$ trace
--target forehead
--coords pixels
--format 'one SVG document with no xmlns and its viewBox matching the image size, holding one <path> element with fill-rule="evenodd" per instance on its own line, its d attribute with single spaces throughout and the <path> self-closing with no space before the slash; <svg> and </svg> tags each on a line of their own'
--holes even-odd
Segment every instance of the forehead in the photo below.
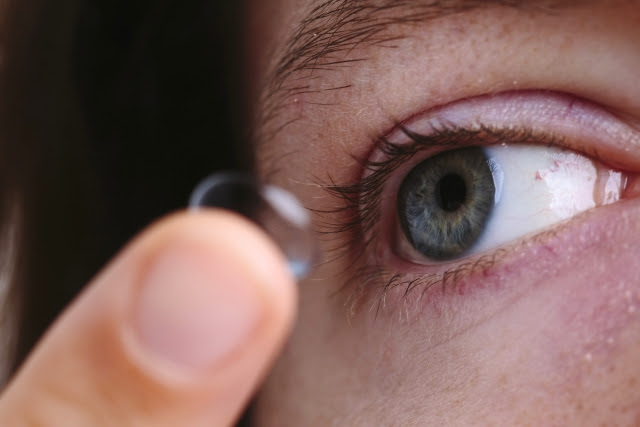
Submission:
<svg viewBox="0 0 640 427">
<path fill-rule="evenodd" d="M 602 0 L 410 0 L 406 1 L 388 0 L 272 0 L 267 2 L 258 0 L 248 0 L 250 21 L 249 32 L 255 54 L 264 57 L 271 57 L 271 63 L 275 60 L 274 55 L 279 55 L 278 59 L 283 63 L 292 59 L 301 62 L 313 55 L 305 56 L 303 50 L 309 53 L 318 53 L 312 50 L 318 46 L 329 50 L 321 53 L 326 55 L 332 51 L 331 46 L 351 43 L 351 45 L 369 40 L 380 41 L 375 36 L 394 25 L 417 24 L 435 20 L 455 14 L 481 9 L 501 7 L 535 11 L 542 13 L 552 13 L 568 7 L 584 7 L 590 4 L 602 3 Z M 608 1 L 610 5 L 615 6 L 616 1 Z"/>
<path fill-rule="evenodd" d="M 277 109 L 277 105 L 289 96 L 291 87 L 299 87 L 298 82 L 312 75 L 319 80 L 325 72 L 348 70 L 371 55 L 371 51 L 381 47 L 389 47 L 408 35 L 417 27 L 435 27 L 438 22 L 453 15 L 465 14 L 469 16 L 474 11 L 500 8 L 529 12 L 533 14 L 554 14 L 568 8 L 583 8 L 603 2 L 595 0 L 419 0 L 408 1 L 386 0 L 275 0 L 267 2 L 256 0 L 249 0 L 249 17 L 250 59 L 253 81 L 256 91 L 262 91 L 262 108 Z M 462 32 L 458 26 L 451 31 L 451 37 L 459 37 Z M 366 50 L 368 55 L 357 56 Z M 440 40 L 447 34 L 439 34 Z"/>
</svg>

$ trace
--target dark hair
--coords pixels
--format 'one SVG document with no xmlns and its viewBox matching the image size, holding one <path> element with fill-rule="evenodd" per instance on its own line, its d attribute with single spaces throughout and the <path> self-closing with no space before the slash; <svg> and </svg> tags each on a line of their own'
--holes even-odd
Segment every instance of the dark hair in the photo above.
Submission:
<svg viewBox="0 0 640 427">
<path fill-rule="evenodd" d="M 69 0 L 58 2 L 43 0 L 9 0 L 5 7 L 2 29 L 2 74 L 0 78 L 0 213 L 4 236 L 12 230 L 18 231 L 10 300 L 15 332 L 12 371 L 21 363 L 54 318 L 116 251 L 151 220 L 184 206 L 192 187 L 203 177 L 217 168 L 250 168 L 252 159 L 242 145 L 243 137 L 235 131 L 246 117 L 239 68 L 242 1 L 191 0 L 186 2 L 162 0 Z"/>
</svg>

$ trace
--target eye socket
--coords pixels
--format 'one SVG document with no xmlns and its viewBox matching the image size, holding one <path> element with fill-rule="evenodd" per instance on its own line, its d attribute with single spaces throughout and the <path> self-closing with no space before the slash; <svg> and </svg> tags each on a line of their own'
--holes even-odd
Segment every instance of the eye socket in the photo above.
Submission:
<svg viewBox="0 0 640 427">
<path fill-rule="evenodd" d="M 442 152 L 421 162 L 406 175 L 398 191 L 396 214 L 398 224 L 402 231 L 396 238 L 396 253 L 417 263 L 430 263 L 453 260 L 489 250 L 531 233 L 547 228 L 597 206 L 616 202 L 621 198 L 626 182 L 625 175 L 571 150 L 552 147 L 524 145 L 502 145 L 487 147 L 470 147 Z"/>
<path fill-rule="evenodd" d="M 351 289 L 347 302 L 355 313 L 360 306 L 371 304 L 369 312 L 377 315 L 424 316 L 446 328 L 442 339 L 448 339 L 527 292 L 521 281 L 526 277 L 551 278 L 558 269 L 570 268 L 577 254 L 586 254 L 609 234 L 607 228 L 612 215 L 621 214 L 625 224 L 630 217 L 624 214 L 638 204 L 632 201 L 571 220 L 571 224 L 554 225 L 586 210 L 623 199 L 640 198 L 640 133 L 633 125 L 602 107 L 574 97 L 551 92 L 532 91 L 521 93 L 506 93 L 467 99 L 419 113 L 371 140 L 364 157 L 355 156 L 354 177 L 342 185 L 329 184 L 324 188 L 340 202 L 335 208 L 319 211 L 327 234 L 344 236 L 327 248 L 335 253 L 335 260 L 345 259 L 343 289 Z M 461 150 L 483 152 L 480 170 L 490 169 L 494 189 L 492 209 L 478 236 L 466 249 L 439 259 L 419 251 L 406 235 L 402 221 L 408 223 L 400 195 L 415 191 L 424 174 L 439 166 L 445 154 Z M 456 160 L 464 164 L 453 171 L 444 167 L 430 185 L 434 194 L 429 200 L 445 215 L 460 210 L 475 191 L 464 181 L 464 173 L 469 173 L 468 160 Z M 616 224 L 612 231 L 622 233 L 621 224 Z M 413 173 L 415 180 L 407 179 Z"/>
</svg>

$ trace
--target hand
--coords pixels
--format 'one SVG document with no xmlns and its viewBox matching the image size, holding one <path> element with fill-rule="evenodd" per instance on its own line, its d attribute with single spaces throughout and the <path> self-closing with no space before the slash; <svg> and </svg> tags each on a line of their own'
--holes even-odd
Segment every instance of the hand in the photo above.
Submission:
<svg viewBox="0 0 640 427">
<path fill-rule="evenodd" d="M 160 222 L 138 237 L 97 276 L 47 333 L 0 398 L 0 426 L 180 426 L 230 426 L 237 419 L 283 343 L 290 329 L 295 309 L 295 285 L 284 258 L 275 246 L 256 226 L 230 213 L 213 211 L 175 215 Z"/>
</svg>

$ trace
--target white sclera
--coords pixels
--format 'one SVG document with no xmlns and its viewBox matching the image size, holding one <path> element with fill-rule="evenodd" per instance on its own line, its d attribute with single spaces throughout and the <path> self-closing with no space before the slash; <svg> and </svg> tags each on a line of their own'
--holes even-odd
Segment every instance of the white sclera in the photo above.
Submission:
<svg viewBox="0 0 640 427">
<path fill-rule="evenodd" d="M 475 253 L 482 252 L 537 231 L 547 228 L 597 206 L 614 203 L 620 199 L 625 185 L 625 178 L 622 173 L 609 169 L 586 157 L 575 152 L 553 147 L 505 145 L 485 148 L 493 172 L 497 190 L 501 187 L 501 193 L 496 191 L 496 204 L 485 229 L 479 240 L 472 250 Z"/>
<path fill-rule="evenodd" d="M 288 260 L 290 268 L 295 276 L 300 279 L 306 276 L 314 265 L 319 259 L 319 250 L 312 231 L 309 213 L 305 210 L 294 195 L 280 188 L 270 185 L 261 186 L 256 180 L 245 174 L 234 172 L 226 172 L 212 175 L 200 183 L 193 192 L 189 204 L 192 210 L 205 207 L 222 208 L 236 212 L 248 218 L 265 230 L 278 245 Z"/>
</svg>

